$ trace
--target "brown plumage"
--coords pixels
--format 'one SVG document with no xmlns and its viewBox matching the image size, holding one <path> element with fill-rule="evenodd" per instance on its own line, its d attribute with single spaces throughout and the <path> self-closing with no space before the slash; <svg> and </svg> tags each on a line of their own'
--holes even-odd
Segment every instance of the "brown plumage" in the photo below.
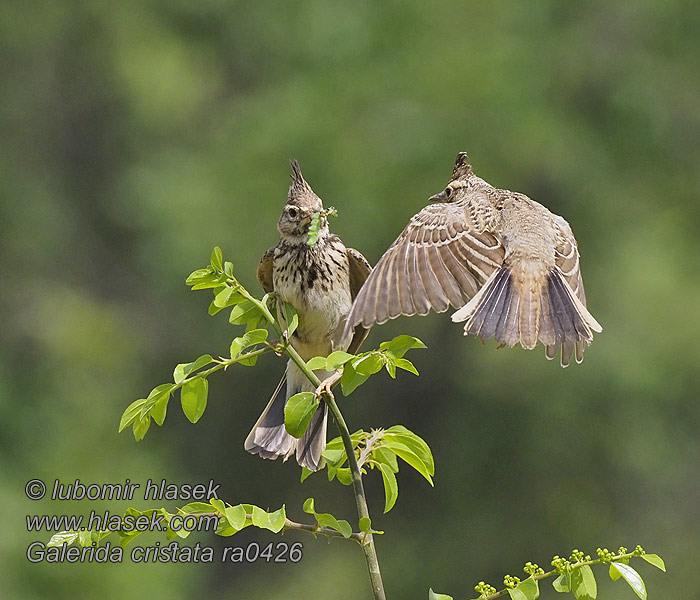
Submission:
<svg viewBox="0 0 700 600">
<path fill-rule="evenodd" d="M 451 306 L 458 309 L 452 316 L 454 322 L 465 322 L 464 332 L 485 339 L 493 337 L 502 344 L 530 349 L 541 343 L 545 346 L 547 358 L 553 358 L 561 347 L 561 365 L 567 367 L 574 352 L 577 363 L 582 361 L 584 348 L 602 328 L 587 310 L 576 241 L 567 222 L 523 194 L 495 188 L 474 174 L 466 153 L 461 151 L 457 157 L 451 180 L 443 191 L 429 198 L 433 203 L 412 217 L 408 225 L 379 261 L 357 296 L 347 320 L 347 330 L 360 325 L 367 328 L 402 315 L 426 315 L 431 309 L 442 313 Z"/>
<path fill-rule="evenodd" d="M 265 292 L 275 292 L 279 300 L 292 304 L 298 313 L 299 323 L 289 342 L 305 361 L 319 355 L 326 356 L 336 349 L 355 352 L 367 335 L 367 330 L 357 326 L 347 337 L 342 336 L 345 319 L 352 302 L 372 268 L 359 251 L 345 247 L 339 237 L 329 232 L 326 216 L 322 216 L 317 241 L 312 247 L 308 243 L 308 229 L 314 212 L 323 212 L 323 203 L 304 179 L 298 163 L 292 160 L 292 179 L 287 202 L 278 223 L 279 243 L 264 254 L 258 266 L 258 279 Z M 322 454 L 326 441 L 327 407 L 322 401 L 303 437 L 296 440 L 284 428 L 284 407 L 290 396 L 303 391 L 314 391 L 314 386 L 290 359 L 284 375 L 268 404 L 245 441 L 245 450 L 269 459 L 287 458 L 294 452 L 300 465 L 315 471 L 322 465 Z M 286 328 L 282 311 L 278 310 L 279 322 Z M 322 379 L 330 373 L 317 371 L 317 375 Z"/>
</svg>

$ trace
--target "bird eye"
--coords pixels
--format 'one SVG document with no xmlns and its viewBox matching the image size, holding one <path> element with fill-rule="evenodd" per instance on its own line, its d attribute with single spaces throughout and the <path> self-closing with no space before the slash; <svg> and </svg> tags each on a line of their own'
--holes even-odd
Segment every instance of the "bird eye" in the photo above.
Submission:
<svg viewBox="0 0 700 600">
<path fill-rule="evenodd" d="M 450 198 L 452 194 L 453 191 L 452 188 L 448 187 L 445 190 L 445 196 L 446 198 Z"/>
<path fill-rule="evenodd" d="M 288 209 L 288 213 L 290 217 L 295 218 L 297 215 L 297 209 L 293 207 L 291 207 Z"/>
</svg>

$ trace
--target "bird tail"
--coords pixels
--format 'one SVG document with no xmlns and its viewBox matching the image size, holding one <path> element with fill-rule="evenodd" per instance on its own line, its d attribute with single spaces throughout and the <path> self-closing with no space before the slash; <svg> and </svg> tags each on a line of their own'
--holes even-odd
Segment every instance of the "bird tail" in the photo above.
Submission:
<svg viewBox="0 0 700 600">
<path fill-rule="evenodd" d="M 558 268 L 550 269 L 544 277 L 515 276 L 513 270 L 507 266 L 503 266 L 492 274 L 475 296 L 463 307 L 451 315 L 454 322 L 465 322 L 464 335 L 472 334 L 484 339 L 494 337 L 499 343 L 511 346 L 520 343 L 525 349 L 533 349 L 539 341 L 545 346 L 547 359 L 553 358 L 561 346 L 561 365 L 567 366 L 575 349 L 578 364 L 583 360 L 583 350 L 592 340 L 593 332 L 601 332 L 602 328 L 586 308 L 583 301 L 576 295 Z"/>
<path fill-rule="evenodd" d="M 326 405 L 323 401 L 313 417 L 304 435 L 299 439 L 295 438 L 286 431 L 284 424 L 284 409 L 287 399 L 305 389 L 294 382 L 295 377 L 288 378 L 286 372 L 267 405 L 245 440 L 244 449 L 252 454 L 257 454 L 263 458 L 274 460 L 281 457 L 286 461 L 292 454 L 296 453 L 297 463 L 313 472 L 324 466 L 321 454 L 325 448 L 328 410 Z"/>
</svg>

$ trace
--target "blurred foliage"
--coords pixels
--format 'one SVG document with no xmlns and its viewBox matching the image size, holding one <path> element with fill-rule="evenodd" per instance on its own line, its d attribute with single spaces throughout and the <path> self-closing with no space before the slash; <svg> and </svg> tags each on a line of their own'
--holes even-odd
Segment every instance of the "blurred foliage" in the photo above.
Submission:
<svg viewBox="0 0 700 600">
<path fill-rule="evenodd" d="M 504 566 L 551 555 L 563 547 L 639 543 L 664 555 L 670 574 L 648 576 L 651 597 L 681 597 L 693 586 L 700 526 L 698 519 L 700 345 L 698 253 L 700 134 L 700 5 L 690 1 L 542 2 L 241 2 L 218 0 L 28 2 L 6 0 L 0 4 L 0 269 L 3 324 L 0 379 L 1 499 L 12 524 L 0 547 L 4 597 L 19 598 L 125 597 L 294 598 L 308 597 L 338 598 L 367 593 L 362 556 L 340 543 L 329 553 L 322 543 L 304 539 L 304 559 L 297 565 L 47 565 L 29 565 L 23 553 L 36 536 L 24 531 L 24 514 L 120 510 L 126 506 L 26 500 L 22 487 L 31 478 L 108 482 L 157 480 L 222 482 L 222 497 L 243 497 L 266 508 L 318 496 L 337 514 L 352 514 L 352 501 L 339 486 L 332 497 L 311 478 L 300 486 L 294 465 L 261 461 L 243 451 L 242 442 L 281 375 L 281 363 L 270 358 L 256 372 L 237 370 L 211 392 L 208 412 L 195 428 L 180 414 L 139 444 L 115 431 L 125 405 L 170 374 L 172 363 L 210 348 L 226 351 L 235 333 L 222 319 L 209 319 L 200 295 L 188 293 L 183 279 L 218 244 L 235 262 L 241 281 L 253 287 L 257 260 L 276 240 L 275 224 L 286 195 L 289 158 L 297 157 L 314 189 L 341 214 L 331 227 L 374 262 L 415 212 L 446 183 L 456 151 L 468 150 L 477 173 L 496 186 L 522 191 L 569 219 L 579 241 L 590 308 L 604 328 L 580 365 L 562 370 L 537 351 L 502 350 L 463 336 L 444 314 L 393 322 L 372 333 L 371 343 L 403 332 L 420 337 L 429 347 L 415 362 L 423 377 L 370 382 L 342 407 L 351 429 L 402 422 L 429 442 L 436 456 L 435 489 L 422 485 L 418 474 L 403 471 L 401 508 L 381 518 L 382 483 L 367 479 L 378 527 L 391 532 L 377 543 L 390 597 L 423 597 L 427 588 L 469 591 L 477 576 L 498 580 Z M 629 590 L 601 587 L 600 598 L 629 598 Z M 445 513 L 452 514 L 451 528 L 438 527 Z M 255 531 L 250 540 L 271 541 Z"/>
</svg>

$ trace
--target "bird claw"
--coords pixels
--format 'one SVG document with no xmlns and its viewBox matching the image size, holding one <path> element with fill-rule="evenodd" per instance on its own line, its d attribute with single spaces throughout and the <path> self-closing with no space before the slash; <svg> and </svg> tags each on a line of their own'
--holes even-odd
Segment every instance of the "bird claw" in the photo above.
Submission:
<svg viewBox="0 0 700 600">
<path fill-rule="evenodd" d="M 331 389 L 337 384 L 340 379 L 342 375 L 342 369 L 337 369 L 334 373 L 321 382 L 321 384 L 316 388 L 315 392 L 315 396 L 319 399 L 322 395 L 326 394 L 331 397 L 333 396 Z"/>
</svg>

